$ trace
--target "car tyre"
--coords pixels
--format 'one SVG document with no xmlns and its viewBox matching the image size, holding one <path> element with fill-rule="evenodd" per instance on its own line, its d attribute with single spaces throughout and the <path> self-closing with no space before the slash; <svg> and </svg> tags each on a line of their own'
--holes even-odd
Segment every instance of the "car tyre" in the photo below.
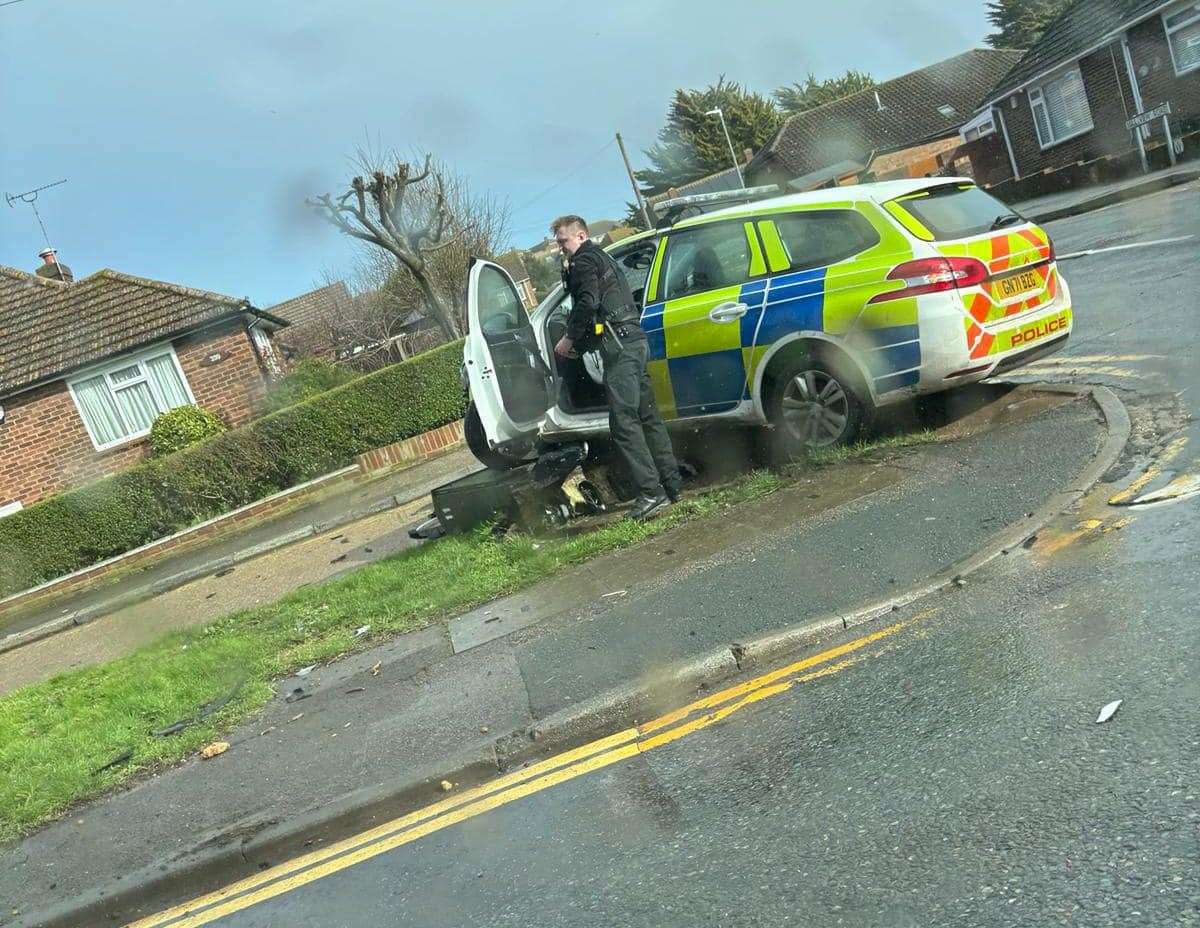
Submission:
<svg viewBox="0 0 1200 928">
<path fill-rule="evenodd" d="M 871 407 L 858 380 L 818 356 L 798 356 L 773 381 L 766 409 L 771 426 L 770 443 L 771 460 L 778 465 L 802 457 L 810 451 L 851 443 L 858 437 L 869 420 Z"/>
<path fill-rule="evenodd" d="M 522 459 L 509 455 L 490 447 L 477 410 L 473 402 L 469 402 L 464 417 L 463 428 L 465 441 L 469 449 L 479 462 L 489 469 L 497 471 L 507 471 L 523 463 Z"/>
</svg>

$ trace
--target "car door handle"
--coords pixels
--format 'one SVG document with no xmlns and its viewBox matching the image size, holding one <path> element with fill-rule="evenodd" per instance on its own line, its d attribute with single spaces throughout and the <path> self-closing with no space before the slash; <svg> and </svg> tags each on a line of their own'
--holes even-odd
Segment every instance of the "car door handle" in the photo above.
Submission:
<svg viewBox="0 0 1200 928">
<path fill-rule="evenodd" d="M 742 317 L 748 312 L 748 308 L 747 304 L 735 302 L 727 302 L 716 305 L 710 312 L 709 315 L 710 320 L 717 323 L 725 323 L 734 321 Z"/>
</svg>

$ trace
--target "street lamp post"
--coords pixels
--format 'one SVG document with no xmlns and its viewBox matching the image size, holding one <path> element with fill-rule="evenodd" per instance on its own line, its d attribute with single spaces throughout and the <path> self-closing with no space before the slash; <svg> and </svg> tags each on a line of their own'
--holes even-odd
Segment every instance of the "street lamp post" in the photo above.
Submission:
<svg viewBox="0 0 1200 928">
<path fill-rule="evenodd" d="M 723 114 L 722 108 L 718 107 L 705 113 L 706 117 L 715 115 L 719 117 L 727 142 L 733 163 L 741 188 L 746 190 L 746 184 L 739 165 Z"/>
</svg>

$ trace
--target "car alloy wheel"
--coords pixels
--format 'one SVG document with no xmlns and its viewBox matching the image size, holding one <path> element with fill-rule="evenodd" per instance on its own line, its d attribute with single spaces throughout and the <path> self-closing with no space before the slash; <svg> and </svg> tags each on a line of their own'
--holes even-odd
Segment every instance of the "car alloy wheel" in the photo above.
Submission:
<svg viewBox="0 0 1200 928">
<path fill-rule="evenodd" d="M 784 389 L 781 412 L 783 424 L 797 441 L 814 448 L 828 447 L 838 443 L 846 432 L 851 419 L 851 401 L 838 379 L 828 372 L 820 369 L 806 369 L 795 374 Z"/>
</svg>

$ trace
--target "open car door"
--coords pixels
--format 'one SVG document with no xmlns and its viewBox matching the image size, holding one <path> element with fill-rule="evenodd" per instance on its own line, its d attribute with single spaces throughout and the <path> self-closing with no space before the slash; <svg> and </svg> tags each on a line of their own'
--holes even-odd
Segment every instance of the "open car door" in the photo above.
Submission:
<svg viewBox="0 0 1200 928">
<path fill-rule="evenodd" d="M 473 257 L 469 266 L 467 302 L 468 330 L 464 355 L 471 395 L 490 446 L 494 448 L 528 442 L 535 438 L 546 412 L 553 403 L 553 378 L 542 355 L 526 310 L 512 280 L 501 266 Z"/>
</svg>

